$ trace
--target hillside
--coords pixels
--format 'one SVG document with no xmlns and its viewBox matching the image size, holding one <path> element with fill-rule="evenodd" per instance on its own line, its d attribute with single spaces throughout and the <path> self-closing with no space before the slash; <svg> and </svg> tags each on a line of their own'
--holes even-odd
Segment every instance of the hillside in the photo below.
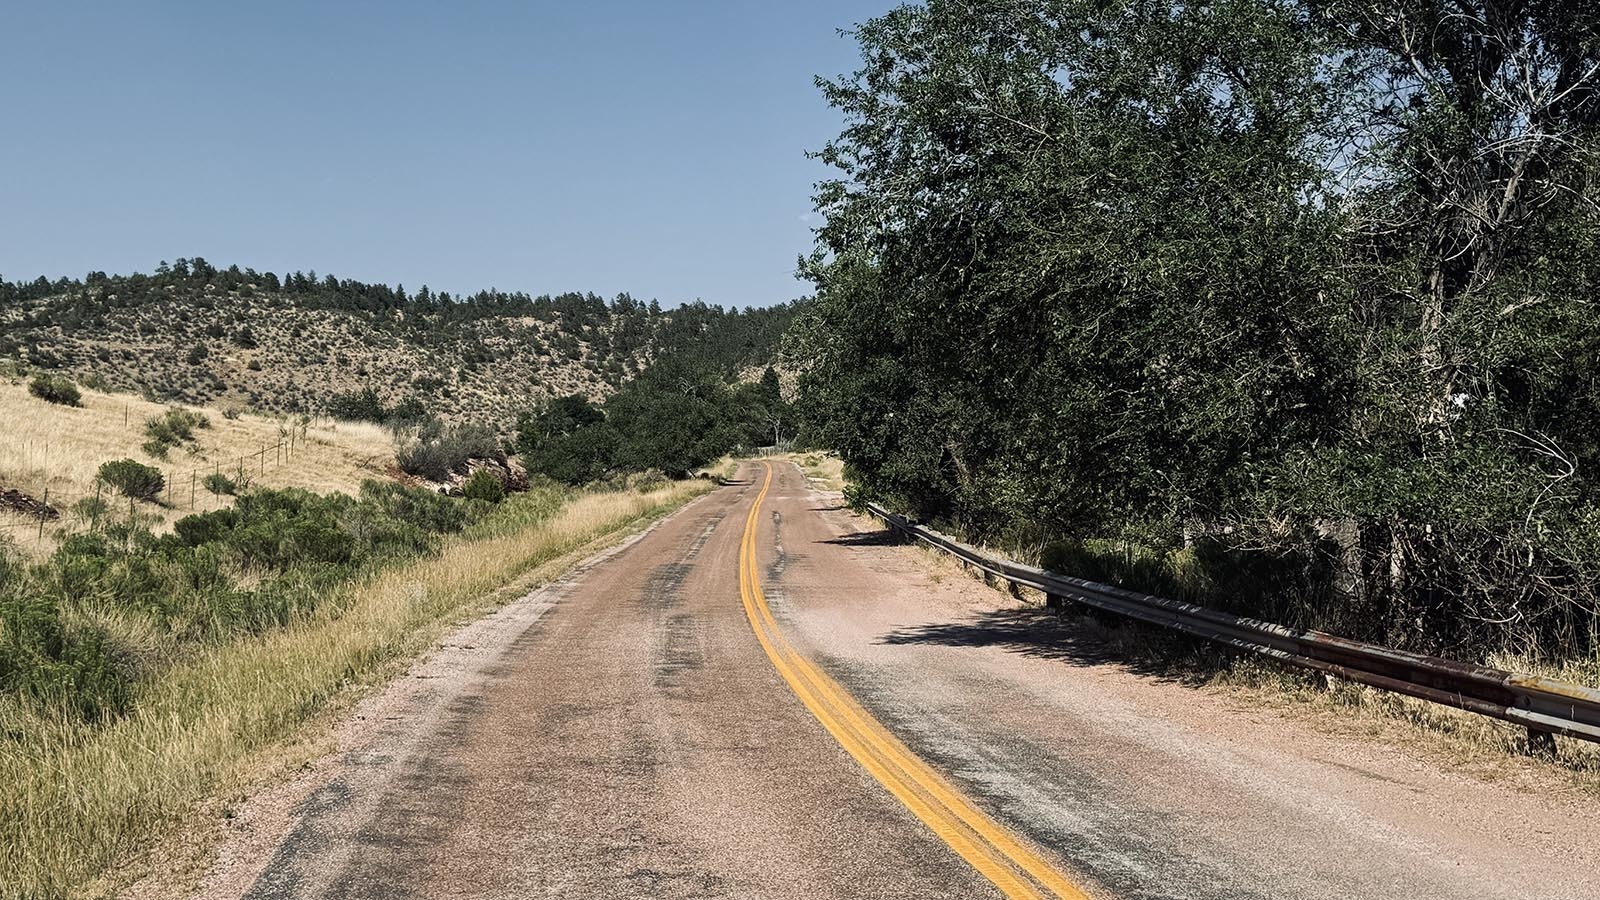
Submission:
<svg viewBox="0 0 1600 900">
<path fill-rule="evenodd" d="M 601 399 L 663 354 L 684 350 L 729 373 L 769 360 L 794 308 L 789 305 L 743 312 L 697 303 L 669 310 L 622 295 L 608 302 L 592 294 L 533 295 L 488 291 L 461 297 L 295 272 L 284 276 L 184 259 L 148 275 L 110 276 L 97 272 L 80 279 L 0 283 L 0 355 L 28 368 L 58 371 L 94 388 L 135 392 L 154 401 L 210 405 L 276 414 L 328 412 L 341 399 L 371 387 L 385 407 L 403 405 L 448 420 L 504 424 L 547 398 L 578 393 Z"/>
<path fill-rule="evenodd" d="M 336 491 L 354 494 L 363 479 L 381 478 L 394 463 L 393 437 L 381 426 L 318 419 L 307 422 L 197 408 L 208 424 L 194 431 L 195 440 L 169 452 L 166 459 L 155 458 L 143 449 L 146 422 L 172 408 L 128 395 L 82 390 L 81 407 L 58 405 L 30 395 L 25 383 L 0 379 L 0 416 L 7 424 L 7 439 L 0 443 L 0 490 L 18 491 L 39 501 L 47 497 L 61 518 L 46 521 L 41 531 L 38 516 L 20 512 L 0 503 L 0 533 L 32 552 L 48 551 L 60 530 L 78 528 L 94 511 L 85 501 L 100 496 L 109 504 L 113 493 L 94 484 L 99 465 L 113 459 L 132 458 L 160 468 L 170 489 L 155 503 L 138 504 L 140 519 L 160 531 L 179 517 L 232 504 L 233 497 L 214 495 L 202 485 L 206 474 L 219 473 L 263 487 L 298 487 L 320 492 Z M 287 431 L 294 429 L 292 450 L 271 449 L 289 442 Z"/>
</svg>

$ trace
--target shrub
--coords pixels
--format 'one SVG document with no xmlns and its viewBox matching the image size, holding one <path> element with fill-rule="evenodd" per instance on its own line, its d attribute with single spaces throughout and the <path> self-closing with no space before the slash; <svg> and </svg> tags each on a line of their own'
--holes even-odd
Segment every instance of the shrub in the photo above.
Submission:
<svg viewBox="0 0 1600 900">
<path fill-rule="evenodd" d="M 220 473 L 207 474 L 202 481 L 203 486 L 214 495 L 235 495 L 238 491 L 238 485 L 229 477 Z"/>
<path fill-rule="evenodd" d="M 48 402 L 70 406 L 81 406 L 81 393 L 75 384 L 69 379 L 62 376 L 39 373 L 29 384 L 30 393 Z"/>
<path fill-rule="evenodd" d="M 459 531 L 469 523 L 472 515 L 468 506 L 436 492 L 409 487 L 388 481 L 366 480 L 360 487 L 359 498 L 363 506 L 370 505 L 387 517 L 413 524 L 430 532 L 451 533 Z"/>
<path fill-rule="evenodd" d="M 99 467 L 97 474 L 98 479 L 130 498 L 149 501 L 154 499 L 165 488 L 165 480 L 159 470 L 131 459 L 120 459 L 106 462 Z"/>
<path fill-rule="evenodd" d="M 506 492 L 505 487 L 500 478 L 487 469 L 477 469 L 465 482 L 462 489 L 463 496 L 468 499 L 484 500 L 490 503 L 498 503 L 503 500 Z"/>
<path fill-rule="evenodd" d="M 82 497 L 71 505 L 71 510 L 74 515 L 85 521 L 94 523 L 109 512 L 109 503 L 98 497 Z"/>
<path fill-rule="evenodd" d="M 409 438 L 402 437 L 403 445 L 397 452 L 397 461 L 402 471 L 434 481 L 445 481 L 451 473 L 461 470 L 469 458 L 483 458 L 504 460 L 504 454 L 493 431 L 485 426 L 475 425 L 445 426 L 435 420 L 417 428 L 409 434 Z"/>
<path fill-rule="evenodd" d="M 388 412 L 381 399 L 373 388 L 369 387 L 361 391 L 336 395 L 327 402 L 327 414 L 336 419 L 351 421 L 366 421 L 382 423 L 388 418 Z"/>
<path fill-rule="evenodd" d="M 116 676 L 91 634 L 75 640 L 63 626 L 58 602 L 35 593 L 7 590 L 11 586 L 21 588 L 22 567 L 10 559 L 0 559 L 0 633 L 6 637 L 0 641 L 0 694 L 19 694 L 73 711 L 86 720 L 93 720 L 123 705 L 128 689 Z"/>
<path fill-rule="evenodd" d="M 142 446 L 149 454 L 163 459 L 168 449 L 173 446 L 194 440 L 194 431 L 198 428 L 210 428 L 209 419 L 203 414 L 183 409 L 172 409 L 160 416 L 148 419 L 145 424 L 145 433 L 151 439 Z"/>
<path fill-rule="evenodd" d="M 186 356 L 187 363 L 192 366 L 199 366 L 209 355 L 209 351 L 204 344 L 198 344 L 191 348 Z"/>
<path fill-rule="evenodd" d="M 393 423 L 422 423 L 427 421 L 430 414 L 427 406 L 417 397 L 410 397 L 398 403 L 387 411 L 386 421 Z"/>
<path fill-rule="evenodd" d="M 0 701 L 31 700 L 54 714 L 64 710 L 85 721 L 105 718 L 126 710 L 136 682 L 158 668 L 183 644 L 280 627 L 342 596 L 339 587 L 386 560 L 410 557 L 436 546 L 439 534 L 459 532 L 489 509 L 487 503 L 467 502 L 392 483 L 366 482 L 357 499 L 341 494 L 319 495 L 298 489 L 256 491 L 231 508 L 179 518 L 171 534 L 156 536 L 140 523 L 110 523 L 101 532 L 69 534 L 47 560 L 29 565 L 0 548 Z M 108 484 L 123 481 L 122 473 L 151 476 L 159 483 L 159 473 L 130 459 L 104 465 Z"/>
</svg>

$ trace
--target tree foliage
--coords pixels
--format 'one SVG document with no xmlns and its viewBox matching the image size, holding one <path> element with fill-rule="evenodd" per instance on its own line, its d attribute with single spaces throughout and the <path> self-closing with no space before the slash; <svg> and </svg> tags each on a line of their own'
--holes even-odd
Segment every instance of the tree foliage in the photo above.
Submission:
<svg viewBox="0 0 1600 900">
<path fill-rule="evenodd" d="M 523 417 L 518 426 L 518 449 L 529 469 L 568 484 L 581 484 L 621 474 L 655 470 L 679 478 L 737 448 L 763 445 L 782 425 L 788 409 L 777 389 L 778 375 L 769 367 L 761 381 L 730 384 L 692 355 L 675 355 L 659 361 L 599 406 L 582 396 L 558 397 Z"/>
<path fill-rule="evenodd" d="M 1413 3 L 1400 0 L 1231 0 L 1223 3 L 1056 0 L 975 4 L 935 1 L 896 9 L 859 27 L 861 70 L 819 85 L 846 125 L 819 155 L 839 173 L 818 189 L 818 250 L 804 263 L 818 297 L 791 337 L 813 440 L 837 447 L 869 491 L 985 534 L 1027 539 L 1121 535 L 1177 551 L 1201 538 L 1229 550 L 1231 565 L 1261 554 L 1296 559 L 1305 584 L 1298 619 L 1434 648 L 1534 639 L 1571 647 L 1593 640 L 1599 506 L 1585 474 L 1595 461 L 1596 224 L 1597 13 L 1585 3 Z"/>
</svg>

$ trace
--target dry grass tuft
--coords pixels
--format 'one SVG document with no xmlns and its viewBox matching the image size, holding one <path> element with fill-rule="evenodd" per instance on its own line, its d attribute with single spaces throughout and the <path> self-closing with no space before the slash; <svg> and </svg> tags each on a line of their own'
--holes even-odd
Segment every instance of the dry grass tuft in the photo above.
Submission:
<svg viewBox="0 0 1600 900">
<path fill-rule="evenodd" d="M 513 499 L 497 515 L 433 555 L 350 586 L 344 602 L 322 604 L 323 612 L 282 630 L 204 649 L 142 685 L 132 714 L 97 728 L 0 705 L 0 898 L 47 898 L 99 893 L 106 888 L 84 888 L 107 869 L 147 849 L 155 838 L 192 816 L 206 798 L 235 788 L 249 780 L 251 757 L 291 739 L 330 707 L 352 702 L 356 693 L 394 673 L 396 664 L 422 651 L 451 626 L 552 577 L 584 553 L 712 488 L 707 481 L 673 483 L 649 492 L 593 493 L 579 496 L 552 512 L 518 508 Z M 130 633 L 127 640 L 136 644 L 145 637 Z"/>
</svg>

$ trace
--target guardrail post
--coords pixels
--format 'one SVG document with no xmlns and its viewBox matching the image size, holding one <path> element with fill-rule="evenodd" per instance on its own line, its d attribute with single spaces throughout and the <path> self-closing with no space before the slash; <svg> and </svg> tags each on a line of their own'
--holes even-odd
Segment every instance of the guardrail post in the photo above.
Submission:
<svg viewBox="0 0 1600 900">
<path fill-rule="evenodd" d="M 1047 592 L 1045 595 L 1045 608 L 1053 610 L 1062 610 L 1066 608 L 1067 604 L 1067 599 L 1061 595 Z"/>
<path fill-rule="evenodd" d="M 1550 732 L 1528 727 L 1527 734 L 1528 752 L 1530 756 L 1547 759 L 1554 759 L 1558 753 L 1554 734 Z"/>
</svg>

